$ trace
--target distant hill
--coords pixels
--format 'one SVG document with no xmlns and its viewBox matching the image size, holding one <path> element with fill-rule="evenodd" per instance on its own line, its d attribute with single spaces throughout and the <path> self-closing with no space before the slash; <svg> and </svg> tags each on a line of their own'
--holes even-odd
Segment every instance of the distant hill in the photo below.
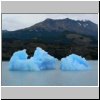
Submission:
<svg viewBox="0 0 100 100">
<path fill-rule="evenodd" d="M 84 21 L 77 20 L 73 20 L 68 18 L 64 19 L 56 19 L 58 20 L 51 19 L 47 19 L 30 27 L 14 31 L 12 31 L 2 30 L 2 45 L 3 59 L 6 60 L 10 59 L 10 58 L 14 51 L 25 48 L 28 50 L 30 55 L 33 55 L 33 52 L 37 46 L 39 46 L 50 53 L 52 55 L 60 59 L 63 57 L 72 53 L 75 53 L 83 56 L 87 58 L 88 59 L 98 59 L 98 25 L 88 20 Z"/>
<path fill-rule="evenodd" d="M 5 31 L 7 30 L 2 31 L 2 37 L 5 38 L 9 38 L 20 39 L 24 40 L 27 39 L 31 39 L 35 37 L 36 38 L 43 38 L 41 37 L 45 38 L 46 36 L 46 38 L 50 37 L 52 37 L 50 38 L 59 36 L 63 35 L 61 33 L 65 31 L 73 32 L 78 33 L 83 35 L 92 36 L 96 37 L 97 39 L 98 33 L 98 28 L 97 24 L 96 24 L 92 22 L 87 20 L 88 21 L 81 21 L 77 20 L 77 21 L 67 18 L 65 19 L 56 19 L 58 20 L 51 19 L 47 19 L 30 27 L 27 28 L 14 31 Z"/>
</svg>

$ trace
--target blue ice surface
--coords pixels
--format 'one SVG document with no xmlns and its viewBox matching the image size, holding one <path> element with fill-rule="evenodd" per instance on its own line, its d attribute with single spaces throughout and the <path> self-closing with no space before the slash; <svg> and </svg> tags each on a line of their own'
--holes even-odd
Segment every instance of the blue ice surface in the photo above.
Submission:
<svg viewBox="0 0 100 100">
<path fill-rule="evenodd" d="M 13 54 L 9 62 L 9 70 L 13 70 L 24 71 L 37 71 L 51 69 L 55 69 L 56 65 L 56 63 L 57 59 L 50 55 L 45 51 L 43 50 L 39 47 L 37 47 L 35 51 L 33 56 L 32 57 L 28 59 L 28 54 L 26 53 L 26 49 L 17 51 L 13 53 Z"/>
<path fill-rule="evenodd" d="M 67 71 L 71 71 L 84 70 L 89 70 L 90 68 L 88 61 L 84 58 L 80 56 L 75 54 L 72 54 L 66 57 L 61 59 L 60 68 L 61 70 L 65 71 L 69 70 Z"/>
</svg>

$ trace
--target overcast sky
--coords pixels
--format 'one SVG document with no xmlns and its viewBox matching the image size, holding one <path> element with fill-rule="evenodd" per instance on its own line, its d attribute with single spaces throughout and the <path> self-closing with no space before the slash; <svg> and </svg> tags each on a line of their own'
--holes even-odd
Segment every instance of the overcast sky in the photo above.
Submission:
<svg viewBox="0 0 100 100">
<path fill-rule="evenodd" d="M 33 25 L 46 19 L 47 18 L 57 19 L 61 19 L 68 18 L 76 20 L 89 20 L 97 24 L 98 24 L 98 15 L 96 14 L 2 14 L 2 29 L 5 30 L 13 31 L 16 30 L 28 27 Z"/>
</svg>

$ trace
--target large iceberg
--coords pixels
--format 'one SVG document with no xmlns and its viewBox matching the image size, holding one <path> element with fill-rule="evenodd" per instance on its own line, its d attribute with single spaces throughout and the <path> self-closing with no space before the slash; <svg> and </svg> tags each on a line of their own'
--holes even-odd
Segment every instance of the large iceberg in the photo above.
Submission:
<svg viewBox="0 0 100 100">
<path fill-rule="evenodd" d="M 39 47 L 37 47 L 35 51 L 33 56 L 32 57 L 28 59 L 28 56 L 26 52 L 26 49 L 15 52 L 12 56 L 9 62 L 9 68 L 10 70 L 14 70 L 27 71 L 27 70 L 32 71 L 37 71 L 49 69 L 55 69 L 56 65 L 56 63 L 57 59 L 50 55 L 45 51 L 43 50 Z"/>
<path fill-rule="evenodd" d="M 61 59 L 60 69 L 65 71 L 68 70 L 86 70 L 90 69 L 89 63 L 84 59 L 86 58 L 82 58 L 82 57 L 75 54 L 72 54 L 66 57 Z"/>
</svg>

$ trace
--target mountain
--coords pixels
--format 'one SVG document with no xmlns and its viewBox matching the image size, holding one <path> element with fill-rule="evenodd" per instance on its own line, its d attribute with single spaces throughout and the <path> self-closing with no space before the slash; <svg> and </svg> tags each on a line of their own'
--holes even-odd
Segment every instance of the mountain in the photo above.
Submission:
<svg viewBox="0 0 100 100">
<path fill-rule="evenodd" d="M 8 31 L 6 30 L 2 31 L 3 35 L 3 38 L 9 38 L 24 39 L 29 39 L 35 37 L 33 36 L 40 37 L 42 36 L 40 35 L 54 35 L 52 36 L 57 35 L 59 35 L 59 33 L 63 33 L 61 32 L 68 30 L 66 31 L 74 32 L 86 35 L 91 36 L 97 37 L 98 35 L 98 28 L 97 24 L 94 23 L 88 20 L 86 21 L 73 20 L 68 18 L 64 19 L 58 19 L 56 20 L 47 18 L 47 19 L 30 27 L 24 29 L 13 31 Z"/>
<path fill-rule="evenodd" d="M 40 30 L 43 31 L 44 30 L 50 32 L 54 31 L 57 32 L 62 32 L 66 30 L 68 31 L 75 32 L 83 34 L 96 36 L 98 34 L 97 30 L 98 31 L 97 25 L 94 23 L 88 20 L 86 21 L 81 21 L 77 20 L 77 21 L 67 18 L 65 19 L 59 19 L 61 20 L 57 19 L 59 20 L 47 19 L 45 21 L 38 23 L 33 26 L 29 27 L 30 30 L 38 30 L 36 31 Z"/>
<path fill-rule="evenodd" d="M 12 55 L 15 51 L 24 49 L 25 47 L 27 50 L 30 58 L 31 55 L 32 56 L 37 46 L 42 48 L 48 52 L 51 55 L 59 59 L 73 53 L 80 55 L 86 58 L 87 59 L 98 59 L 98 25 L 88 20 L 84 21 L 74 20 L 67 18 L 65 19 L 55 19 L 57 20 L 51 19 L 47 19 L 30 27 L 14 31 L 12 31 L 2 30 L 2 59 L 5 60 L 9 60 Z"/>
<path fill-rule="evenodd" d="M 73 20 L 68 18 L 64 19 L 55 19 L 57 20 L 47 18 L 47 19 L 30 27 L 14 31 L 10 31 L 4 30 L 2 32 L 2 38 L 4 39 L 27 40 L 31 39 L 39 41 L 47 42 L 48 43 L 53 43 L 51 42 L 58 43 L 71 43 L 73 39 L 74 37 L 75 38 L 73 43 L 75 43 L 76 39 L 79 41 L 76 43 L 80 43 L 80 42 L 84 43 L 93 41 L 96 42 L 98 38 L 97 39 L 98 35 L 98 28 L 97 24 L 94 23 L 88 20 L 84 21 L 77 20 Z M 73 38 L 71 38 L 72 36 Z M 71 35 L 68 35 L 69 34 Z"/>
</svg>

